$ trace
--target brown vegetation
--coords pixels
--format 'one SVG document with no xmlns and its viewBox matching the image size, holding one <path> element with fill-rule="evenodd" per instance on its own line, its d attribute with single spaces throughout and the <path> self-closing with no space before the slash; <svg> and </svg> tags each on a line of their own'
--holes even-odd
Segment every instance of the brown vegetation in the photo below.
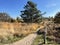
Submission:
<svg viewBox="0 0 60 45">
<path fill-rule="evenodd" d="M 38 28 L 38 24 L 33 23 L 33 24 L 20 23 L 12 23 L 4 22 L 0 22 L 0 35 L 6 35 L 19 34 L 26 34 L 31 33 L 37 29 Z"/>
</svg>

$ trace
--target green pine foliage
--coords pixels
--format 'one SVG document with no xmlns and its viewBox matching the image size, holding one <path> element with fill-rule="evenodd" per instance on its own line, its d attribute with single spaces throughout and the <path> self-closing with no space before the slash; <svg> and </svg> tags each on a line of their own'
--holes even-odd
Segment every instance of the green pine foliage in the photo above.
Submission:
<svg viewBox="0 0 60 45">
<path fill-rule="evenodd" d="M 29 23 L 36 23 L 41 22 L 42 16 L 41 11 L 37 9 L 37 5 L 31 1 L 28 1 L 26 5 L 24 6 L 24 10 L 20 12 L 22 13 L 21 16 L 24 21 L 24 22 Z"/>
<path fill-rule="evenodd" d="M 55 15 L 54 20 L 55 23 L 60 23 L 60 12 L 59 12 Z"/>
</svg>

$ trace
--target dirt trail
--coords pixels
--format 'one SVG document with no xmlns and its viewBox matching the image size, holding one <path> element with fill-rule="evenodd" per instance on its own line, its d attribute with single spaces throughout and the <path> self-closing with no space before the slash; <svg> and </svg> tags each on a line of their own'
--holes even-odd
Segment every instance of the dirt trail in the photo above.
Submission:
<svg viewBox="0 0 60 45">
<path fill-rule="evenodd" d="M 12 44 L 4 44 L 7 45 L 31 45 L 33 42 L 37 35 L 38 34 L 31 34 L 29 35 L 23 39 Z"/>
</svg>

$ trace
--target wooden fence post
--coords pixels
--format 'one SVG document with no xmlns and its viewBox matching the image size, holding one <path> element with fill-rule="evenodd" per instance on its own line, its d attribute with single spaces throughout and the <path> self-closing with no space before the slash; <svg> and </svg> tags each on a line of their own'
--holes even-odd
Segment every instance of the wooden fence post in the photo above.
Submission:
<svg viewBox="0 0 60 45">
<path fill-rule="evenodd" d="M 48 43 L 47 42 L 46 38 L 47 32 L 47 27 L 45 27 L 44 34 L 44 44 Z"/>
</svg>

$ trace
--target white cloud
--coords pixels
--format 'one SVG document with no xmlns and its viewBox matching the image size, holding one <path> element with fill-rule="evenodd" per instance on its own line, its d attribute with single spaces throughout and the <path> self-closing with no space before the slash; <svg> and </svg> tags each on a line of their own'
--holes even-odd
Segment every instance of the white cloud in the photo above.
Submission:
<svg viewBox="0 0 60 45">
<path fill-rule="evenodd" d="M 57 4 L 53 3 L 49 4 L 47 4 L 46 7 L 48 8 L 57 6 Z"/>
</svg>

